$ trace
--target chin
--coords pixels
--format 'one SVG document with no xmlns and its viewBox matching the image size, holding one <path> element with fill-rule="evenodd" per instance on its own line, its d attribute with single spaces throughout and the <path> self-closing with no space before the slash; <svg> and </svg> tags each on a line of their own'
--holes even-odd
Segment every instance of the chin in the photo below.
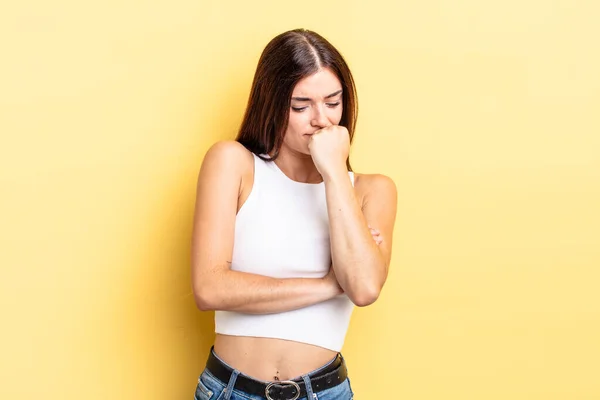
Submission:
<svg viewBox="0 0 600 400">
<path fill-rule="evenodd" d="M 310 156 L 310 151 L 308 143 L 309 143 L 310 137 L 306 136 L 302 135 L 304 136 L 299 137 L 299 140 L 294 142 L 295 143 L 286 143 L 284 140 L 284 146 L 287 147 L 288 151 L 295 152 L 304 155 Z"/>
<path fill-rule="evenodd" d="M 310 155 L 310 149 L 309 149 L 307 137 L 303 137 L 304 140 L 300 141 L 295 147 L 294 145 L 294 150 L 301 154 Z"/>
<path fill-rule="evenodd" d="M 304 154 L 309 156 L 311 155 L 310 150 L 308 146 L 309 145 L 307 145 L 302 148 L 301 148 L 300 152 Z"/>
</svg>

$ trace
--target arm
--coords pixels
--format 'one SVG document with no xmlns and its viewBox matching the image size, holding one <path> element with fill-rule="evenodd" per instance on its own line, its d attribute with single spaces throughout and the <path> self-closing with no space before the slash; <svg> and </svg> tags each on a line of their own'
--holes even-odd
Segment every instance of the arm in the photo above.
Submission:
<svg viewBox="0 0 600 400">
<path fill-rule="evenodd" d="M 207 152 L 200 171 L 198 179 L 192 242 L 192 283 L 196 304 L 200 310 L 226 310 L 260 314 L 275 313 L 297 309 L 327 300 L 342 292 L 332 272 L 324 278 L 307 278 L 277 279 L 254 274 L 232 271 L 229 264 L 232 258 L 235 220 L 244 167 L 248 162 L 249 152 L 238 142 L 227 141 L 217 143 Z"/>
<path fill-rule="evenodd" d="M 333 266 L 339 284 L 351 300 L 358 306 L 366 306 L 376 301 L 387 277 L 388 266 L 390 261 L 393 227 L 396 214 L 396 187 L 391 179 L 382 175 L 359 175 L 355 181 L 355 189 L 351 185 L 346 166 L 350 143 L 348 131 L 344 126 L 331 125 L 321 129 L 313 134 L 309 143 L 310 154 L 325 183 Z M 382 242 L 377 246 L 370 238 L 369 226 L 374 226 L 380 229 Z M 357 203 L 356 192 L 362 195 L 362 204 Z"/>
<path fill-rule="evenodd" d="M 306 278 L 277 279 L 264 276 L 240 272 L 218 267 L 213 273 L 212 278 L 209 274 L 196 276 L 198 284 L 195 284 L 196 302 L 200 310 L 224 310 L 242 312 L 250 314 L 264 314 L 285 312 L 309 306 L 329 299 L 343 292 L 330 273 L 328 279 Z"/>
<path fill-rule="evenodd" d="M 397 192 L 394 182 L 388 177 L 381 175 L 361 175 L 356 181 L 357 191 L 364 193 L 363 204 L 361 208 L 345 168 L 340 168 L 331 174 L 325 176 L 326 195 L 330 226 L 332 257 L 335 273 L 340 285 L 353 302 L 359 306 L 365 306 L 373 303 L 378 297 L 386 279 L 390 260 L 393 229 L 396 213 Z M 372 239 L 369 226 L 375 226 L 380 229 L 382 242 L 378 245 Z"/>
</svg>

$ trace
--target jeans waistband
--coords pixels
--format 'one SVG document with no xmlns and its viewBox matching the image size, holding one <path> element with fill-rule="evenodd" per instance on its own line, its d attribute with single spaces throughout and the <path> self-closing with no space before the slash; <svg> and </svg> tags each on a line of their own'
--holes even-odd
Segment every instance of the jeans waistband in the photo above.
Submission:
<svg viewBox="0 0 600 400">
<path fill-rule="evenodd" d="M 334 387 L 344 382 L 347 378 L 347 370 L 344 359 L 339 353 L 331 362 L 320 368 L 312 372 L 297 378 L 287 381 L 283 381 L 265 382 L 256 380 L 241 373 L 225 363 L 215 354 L 212 348 L 207 361 L 206 369 L 216 378 L 228 386 L 228 394 L 234 389 L 250 394 L 264 397 L 269 400 L 294 400 L 305 396 L 312 398 L 313 392 L 317 392 Z"/>
</svg>

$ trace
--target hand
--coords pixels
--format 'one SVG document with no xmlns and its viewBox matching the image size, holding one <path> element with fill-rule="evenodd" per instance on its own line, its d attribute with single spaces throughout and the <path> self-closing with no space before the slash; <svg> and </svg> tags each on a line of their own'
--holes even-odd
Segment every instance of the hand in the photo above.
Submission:
<svg viewBox="0 0 600 400">
<path fill-rule="evenodd" d="M 313 134 L 309 143 L 309 150 L 314 163 L 317 169 L 322 176 L 330 176 L 338 172 L 347 173 L 346 161 L 348 157 L 349 153 L 350 144 L 348 131 L 345 127 L 337 125 L 334 125 L 321 129 Z"/>
<path fill-rule="evenodd" d="M 381 233 L 377 230 L 373 228 L 369 225 L 370 232 L 377 245 L 380 245 L 383 241 L 383 239 L 381 237 Z"/>
<path fill-rule="evenodd" d="M 331 265 L 329 271 L 326 276 L 322 278 L 332 289 L 336 295 L 342 294 L 343 290 L 339 284 L 335 275 L 334 269 Z"/>
</svg>

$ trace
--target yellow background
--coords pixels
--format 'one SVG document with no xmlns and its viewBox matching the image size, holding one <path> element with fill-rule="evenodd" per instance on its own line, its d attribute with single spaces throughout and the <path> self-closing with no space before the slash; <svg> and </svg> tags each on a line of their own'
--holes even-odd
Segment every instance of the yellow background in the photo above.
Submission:
<svg viewBox="0 0 600 400">
<path fill-rule="evenodd" d="M 388 173 L 398 185 L 399 201 L 392 270 L 381 298 L 375 305 L 355 311 L 344 350 L 358 400 L 600 399 L 600 3 L 595 1 L 481 0 L 394 1 L 208 1 L 186 0 L 80 2 L 28 0 L 0 6 L 0 266 L 0 398 L 64 400 L 190 399 L 213 337 L 212 314 L 195 310 L 189 278 L 190 242 L 196 177 L 205 151 L 217 140 L 233 138 L 243 113 L 256 62 L 267 41 L 282 31 L 302 26 L 320 32 L 344 53 L 356 77 L 360 102 L 359 124 L 352 156 L 355 171 Z"/>
</svg>

